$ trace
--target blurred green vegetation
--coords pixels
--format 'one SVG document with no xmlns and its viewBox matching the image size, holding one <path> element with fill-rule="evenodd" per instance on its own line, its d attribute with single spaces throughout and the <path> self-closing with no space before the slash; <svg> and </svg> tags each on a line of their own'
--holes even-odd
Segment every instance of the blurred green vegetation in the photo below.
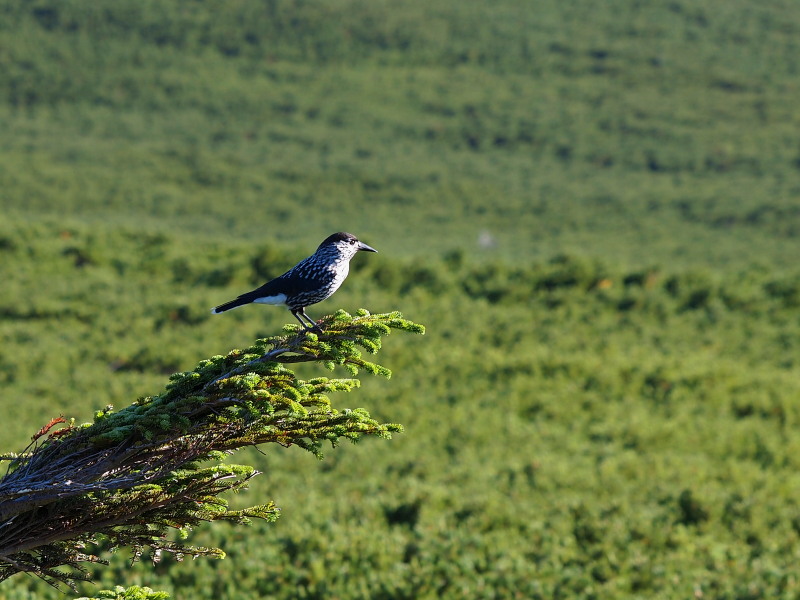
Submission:
<svg viewBox="0 0 800 600">
<path fill-rule="evenodd" d="M 386 443 L 336 449 L 322 463 L 294 450 L 250 457 L 262 472 L 240 504 L 274 500 L 284 509 L 279 523 L 240 529 L 218 526 L 196 530 L 191 543 L 225 548 L 228 560 L 129 566 L 122 555 L 97 573 L 101 589 L 137 583 L 184 598 L 629 598 L 633 597 L 794 598 L 800 595 L 799 560 L 800 240 L 800 4 L 782 0 L 643 3 L 635 0 L 531 2 L 473 0 L 204 2 L 36 0 L 0 3 L 0 376 L 5 422 L 0 447 L 16 451 L 53 415 L 87 417 L 110 402 L 118 407 L 161 389 L 170 374 L 279 330 L 291 318 L 285 311 L 256 306 L 213 317 L 209 308 L 285 270 L 335 230 L 351 230 L 381 253 L 354 259 L 352 275 L 334 298 L 309 310 L 314 317 L 337 309 L 398 310 L 429 328 L 425 339 L 388 345 L 380 360 L 396 373 L 391 381 L 366 381 L 354 400 L 378 419 L 404 423 L 407 432 Z M 18 577 L 0 588 L 9 599 L 58 597 L 36 581 Z"/>
</svg>

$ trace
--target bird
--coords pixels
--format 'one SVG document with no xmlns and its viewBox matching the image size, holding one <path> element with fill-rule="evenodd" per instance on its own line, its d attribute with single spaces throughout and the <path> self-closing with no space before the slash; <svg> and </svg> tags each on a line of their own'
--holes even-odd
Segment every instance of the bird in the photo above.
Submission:
<svg viewBox="0 0 800 600">
<path fill-rule="evenodd" d="M 211 314 L 218 314 L 251 303 L 286 306 L 306 331 L 322 331 L 317 323 L 306 314 L 305 308 L 329 298 L 343 283 L 349 272 L 349 262 L 359 251 L 378 252 L 374 248 L 360 241 L 352 234 L 345 232 L 337 232 L 326 238 L 312 255 L 302 260 L 291 269 L 261 286 L 213 309 Z"/>
</svg>

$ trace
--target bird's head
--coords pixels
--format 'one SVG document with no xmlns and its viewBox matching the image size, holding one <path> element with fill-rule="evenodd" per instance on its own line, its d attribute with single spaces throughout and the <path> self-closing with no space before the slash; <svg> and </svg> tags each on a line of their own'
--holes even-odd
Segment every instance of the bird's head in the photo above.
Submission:
<svg viewBox="0 0 800 600">
<path fill-rule="evenodd" d="M 348 260 L 354 256 L 359 251 L 377 252 L 378 251 L 357 239 L 354 235 L 344 232 L 338 232 L 325 239 L 320 245 L 317 251 L 326 253 L 332 251 L 338 254 Z"/>
</svg>

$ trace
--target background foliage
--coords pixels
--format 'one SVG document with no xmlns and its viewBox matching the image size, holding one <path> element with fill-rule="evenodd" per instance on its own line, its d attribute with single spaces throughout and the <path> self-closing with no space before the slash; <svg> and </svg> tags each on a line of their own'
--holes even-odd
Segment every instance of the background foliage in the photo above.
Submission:
<svg viewBox="0 0 800 600">
<path fill-rule="evenodd" d="M 444 597 L 797 597 L 800 527 L 798 506 L 800 283 L 800 115 L 795 108 L 800 86 L 800 4 L 780 0 L 643 3 L 634 0 L 480 1 L 475 0 L 204 2 L 38 0 L 0 3 L 0 383 L 3 393 L 2 449 L 17 450 L 53 415 L 86 417 L 109 403 L 121 407 L 161 389 L 169 374 L 278 331 L 289 315 L 257 306 L 212 318 L 209 308 L 287 268 L 335 230 L 351 230 L 381 253 L 354 259 L 352 276 L 336 296 L 310 313 L 366 307 L 375 312 L 398 310 L 429 328 L 425 339 L 387 346 L 381 361 L 396 373 L 392 381 L 365 381 L 357 400 L 377 419 L 404 423 L 407 432 L 391 441 L 329 451 L 323 463 L 292 449 L 249 459 L 265 474 L 253 481 L 240 506 L 275 500 L 283 509 L 279 523 L 234 530 L 223 525 L 197 529 L 191 543 L 225 548 L 227 560 L 128 566 L 123 555 L 97 574 L 102 587 L 133 583 L 193 598 Z M 57 596 L 34 580 L 17 578 L 3 584 L 8 599 Z"/>
</svg>

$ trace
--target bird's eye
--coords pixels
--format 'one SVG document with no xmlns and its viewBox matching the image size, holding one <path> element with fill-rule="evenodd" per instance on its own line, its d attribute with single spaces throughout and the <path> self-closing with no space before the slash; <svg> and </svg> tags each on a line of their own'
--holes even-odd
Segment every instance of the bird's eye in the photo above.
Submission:
<svg viewBox="0 0 800 600">
<path fill-rule="evenodd" d="M 355 239 L 350 239 L 349 242 L 351 245 L 355 244 Z"/>
</svg>

